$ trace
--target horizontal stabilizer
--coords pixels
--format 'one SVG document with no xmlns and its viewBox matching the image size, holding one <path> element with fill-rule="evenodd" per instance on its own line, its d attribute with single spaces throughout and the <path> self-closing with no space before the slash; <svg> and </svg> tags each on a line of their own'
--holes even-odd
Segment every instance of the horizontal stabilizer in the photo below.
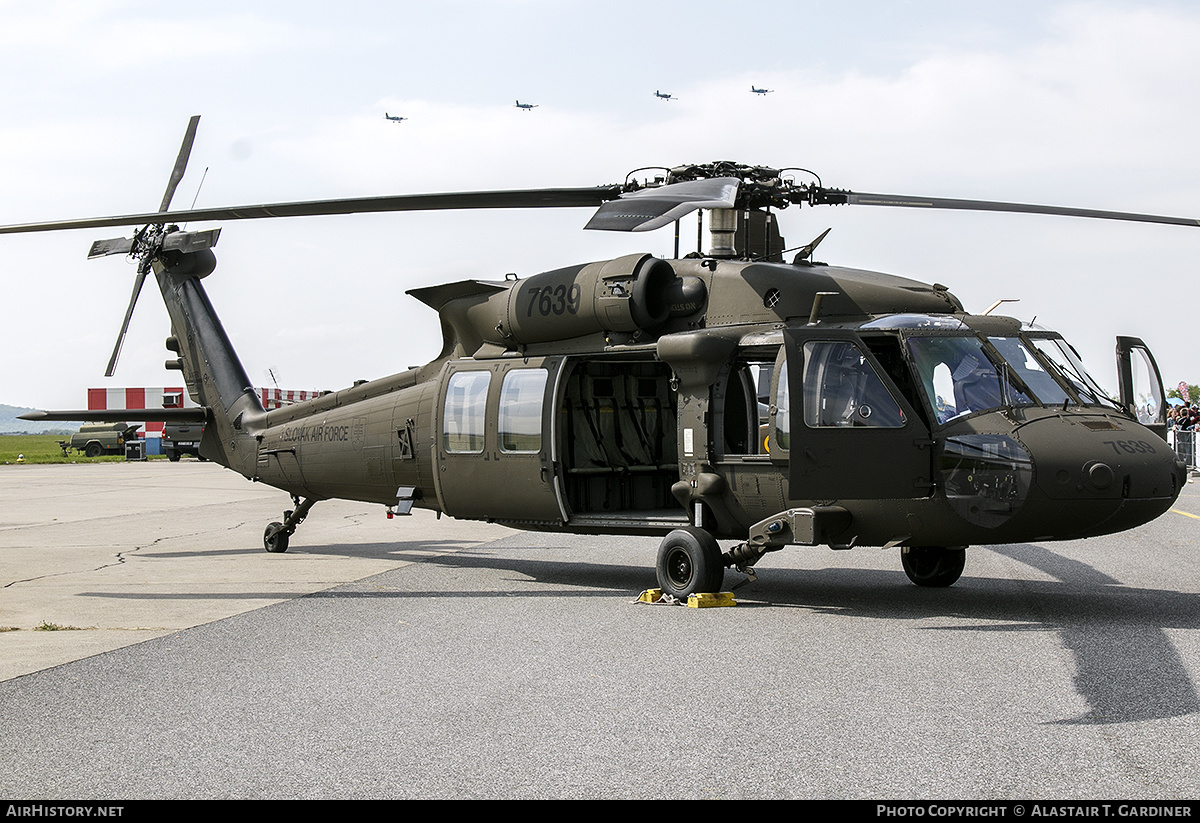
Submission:
<svg viewBox="0 0 1200 823">
<path fill-rule="evenodd" d="M 511 284 L 507 283 L 500 283 L 478 280 L 465 280 L 446 284 L 408 290 L 407 293 L 437 311 L 451 301 L 459 298 L 479 295 L 486 296 L 506 290 Z"/>
<path fill-rule="evenodd" d="M 35 421 L 129 422 L 206 423 L 208 413 L 205 407 L 192 407 L 190 408 L 155 409 L 118 409 L 94 410 L 36 411 L 20 415 L 20 419 Z"/>
</svg>

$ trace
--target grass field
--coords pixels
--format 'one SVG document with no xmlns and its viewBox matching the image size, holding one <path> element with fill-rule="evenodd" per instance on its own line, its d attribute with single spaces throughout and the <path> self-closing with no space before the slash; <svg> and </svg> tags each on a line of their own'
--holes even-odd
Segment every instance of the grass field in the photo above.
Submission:
<svg viewBox="0 0 1200 823">
<path fill-rule="evenodd" d="M 103 456 L 89 459 L 79 452 L 72 452 L 69 456 L 65 455 L 58 444 L 59 440 L 69 440 L 70 435 L 0 435 L 0 465 L 18 463 L 18 455 L 23 455 L 26 464 L 113 462 L 124 461 L 124 455 Z M 160 455 L 151 455 L 148 459 L 161 459 Z"/>
</svg>

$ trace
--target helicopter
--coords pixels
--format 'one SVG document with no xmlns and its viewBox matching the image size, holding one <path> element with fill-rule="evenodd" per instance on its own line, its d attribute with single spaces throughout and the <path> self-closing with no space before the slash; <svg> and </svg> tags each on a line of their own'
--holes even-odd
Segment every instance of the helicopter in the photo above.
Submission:
<svg viewBox="0 0 1200 823">
<path fill-rule="evenodd" d="M 531 110 L 534 108 L 538 107 L 537 104 L 521 103 L 518 98 L 515 102 L 515 107 L 522 110 L 527 111 Z"/>
<path fill-rule="evenodd" d="M 815 172 L 722 161 L 633 171 L 621 183 L 589 187 L 417 194 L 169 211 L 173 194 L 185 170 L 199 117 L 191 119 L 159 210 L 150 213 L 2 226 L 0 234 L 140 225 L 132 238 L 96 241 L 88 257 L 128 254 L 138 262 L 133 293 L 109 366 L 113 368 L 143 281 L 153 273 L 171 320 L 166 368 L 179 371 L 197 407 L 148 411 L 143 418 L 204 425 L 200 456 L 289 494 L 294 506 L 264 528 L 263 548 L 281 554 L 316 503 L 336 497 L 382 505 L 389 518 L 421 509 L 528 530 L 660 537 L 655 567 L 662 598 L 677 602 L 723 589 L 727 568 L 754 579 L 761 559 L 788 546 L 877 547 L 898 550 L 906 577 L 920 587 L 947 587 L 961 578 L 968 546 L 1073 539 L 1130 530 L 1167 512 L 1187 481 L 1187 468 L 1166 444 L 1163 384 L 1151 352 L 1138 338 L 1117 338 L 1119 400 L 1108 397 L 1061 334 L 1008 317 L 970 313 L 944 285 L 816 262 L 813 255 L 827 231 L 799 249 L 786 247 L 775 213 L 786 208 L 849 205 L 1018 212 L 1197 226 L 1193 219 L 1051 206 L 864 193 L 825 187 Z M 639 233 L 677 224 L 673 259 L 640 252 L 502 280 L 472 279 L 411 289 L 407 293 L 439 314 L 443 348 L 430 363 L 278 409 L 264 410 L 203 286 L 214 270 L 220 229 L 180 230 L 185 222 L 370 212 L 568 207 L 594 208 L 586 229 Z M 677 222 L 697 210 L 707 214 L 708 248 L 680 255 Z M 26 420 L 142 420 L 127 411 L 35 411 Z"/>
</svg>

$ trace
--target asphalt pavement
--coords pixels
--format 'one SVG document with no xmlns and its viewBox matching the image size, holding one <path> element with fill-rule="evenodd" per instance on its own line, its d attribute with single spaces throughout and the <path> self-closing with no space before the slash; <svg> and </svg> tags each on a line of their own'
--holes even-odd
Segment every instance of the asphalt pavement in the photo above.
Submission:
<svg viewBox="0 0 1200 823">
<path fill-rule="evenodd" d="M 635 602 L 654 581 L 655 540 L 524 533 L 424 514 L 387 521 L 381 507 L 330 502 L 317 505 L 282 556 L 261 550 L 261 529 L 291 505 L 286 496 L 211 465 L 187 462 L 0 468 L 0 627 L 0 699 L 0 796 L 46 799 L 243 798 L 1012 799 L 1192 799 L 1200 797 L 1195 751 L 1200 740 L 1200 492 L 1191 484 L 1172 512 L 1133 533 L 1084 541 L 971 548 L 963 580 L 948 590 L 925 590 L 907 582 L 895 551 L 791 548 L 763 559 L 757 581 L 735 588 L 735 607 L 700 609 Z"/>
</svg>

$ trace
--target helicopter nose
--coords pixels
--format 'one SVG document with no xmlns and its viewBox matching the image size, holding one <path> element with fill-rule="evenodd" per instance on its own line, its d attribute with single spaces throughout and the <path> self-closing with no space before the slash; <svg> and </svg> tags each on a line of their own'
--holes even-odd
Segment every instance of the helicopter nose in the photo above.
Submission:
<svg viewBox="0 0 1200 823">
<path fill-rule="evenodd" d="M 1175 499 L 1186 480 L 1186 468 L 1170 451 L 1165 443 L 1156 447 L 1149 441 L 1139 441 L 1139 446 L 1147 450 L 1122 456 L 1102 454 L 1098 459 L 1094 454 L 1110 450 L 1114 443 L 1077 444 L 1078 449 L 1087 449 L 1091 454 L 1072 454 L 1068 445 L 1040 454 L 1037 445 L 1023 440 L 1034 455 L 1034 461 L 1039 470 L 1036 481 L 1042 492 L 1054 499 L 1115 499 L 1128 500 Z"/>
<path fill-rule="evenodd" d="M 1127 421 L 1058 419 L 1040 421 L 1017 432 L 1035 465 L 1034 482 L 1046 502 L 1046 509 L 1056 511 L 1056 532 L 1061 536 L 1080 537 L 1114 532 L 1144 524 L 1170 509 L 1186 481 L 1186 467 L 1162 439 L 1139 425 Z"/>
</svg>

